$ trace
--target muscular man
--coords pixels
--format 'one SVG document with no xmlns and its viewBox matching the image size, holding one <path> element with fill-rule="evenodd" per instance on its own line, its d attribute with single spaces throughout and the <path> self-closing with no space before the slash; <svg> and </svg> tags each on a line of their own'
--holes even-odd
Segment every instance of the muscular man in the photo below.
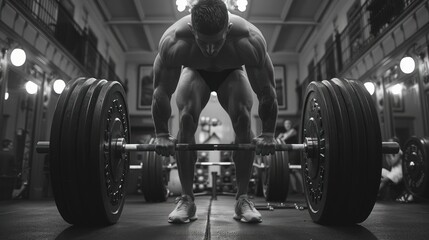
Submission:
<svg viewBox="0 0 429 240">
<path fill-rule="evenodd" d="M 196 152 L 175 152 L 174 147 L 176 143 L 195 143 L 195 133 L 198 125 L 199 115 L 209 100 L 211 91 L 216 91 L 220 104 L 230 116 L 236 136 L 235 143 L 248 143 L 253 142 L 256 146 L 255 152 L 249 151 L 235 151 L 233 157 L 236 169 L 238 190 L 236 199 L 234 219 L 244 222 L 262 222 L 261 216 L 247 196 L 248 187 L 255 153 L 263 155 L 273 154 L 275 150 L 274 128 L 277 116 L 277 104 L 272 62 L 267 53 L 265 40 L 262 34 L 255 26 L 238 16 L 228 13 L 226 6 L 222 0 L 201 0 L 191 9 L 191 15 L 185 16 L 168 28 L 161 38 L 159 46 L 159 52 L 154 62 L 154 92 L 152 104 L 152 111 L 156 134 L 156 152 L 164 156 L 176 155 L 180 180 L 182 185 L 182 196 L 178 198 L 176 207 L 170 214 L 168 219 L 169 223 L 183 223 L 197 219 L 193 190 L 194 166 L 197 159 Z M 179 129 L 177 140 L 170 135 L 168 128 L 168 121 L 171 115 L 170 99 L 175 89 L 177 93 L 177 104 L 179 111 Z M 259 115 L 262 121 L 262 134 L 255 138 L 251 130 L 252 89 L 257 95 L 259 102 Z"/>
</svg>

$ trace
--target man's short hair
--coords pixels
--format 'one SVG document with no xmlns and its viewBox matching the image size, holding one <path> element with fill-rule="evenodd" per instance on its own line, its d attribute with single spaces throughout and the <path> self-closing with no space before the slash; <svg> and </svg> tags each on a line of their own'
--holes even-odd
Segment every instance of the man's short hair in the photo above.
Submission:
<svg viewBox="0 0 429 240">
<path fill-rule="evenodd" d="M 228 23 L 228 11 L 225 3 L 221 0 L 200 0 L 192 7 L 191 11 L 192 21 L 192 25 L 197 32 L 209 35 L 213 35 L 218 33 L 225 28 Z"/>
</svg>

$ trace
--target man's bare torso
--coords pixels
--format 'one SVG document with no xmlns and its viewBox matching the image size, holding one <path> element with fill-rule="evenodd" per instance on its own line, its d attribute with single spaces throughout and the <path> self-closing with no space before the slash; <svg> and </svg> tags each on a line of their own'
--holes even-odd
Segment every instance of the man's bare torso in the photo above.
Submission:
<svg viewBox="0 0 429 240">
<path fill-rule="evenodd" d="M 254 26 L 242 18 L 233 14 L 229 14 L 230 18 L 229 21 L 233 24 L 231 30 L 228 34 L 224 45 L 216 57 L 205 57 L 196 43 L 194 36 L 189 28 L 188 23 L 191 23 L 191 15 L 186 16 L 179 20 L 168 29 L 167 29 L 160 41 L 160 55 L 164 63 L 168 66 L 181 66 L 210 71 L 220 71 L 226 69 L 238 68 L 244 65 L 253 66 L 257 66 L 265 59 L 266 49 L 266 43 L 260 31 Z"/>
</svg>

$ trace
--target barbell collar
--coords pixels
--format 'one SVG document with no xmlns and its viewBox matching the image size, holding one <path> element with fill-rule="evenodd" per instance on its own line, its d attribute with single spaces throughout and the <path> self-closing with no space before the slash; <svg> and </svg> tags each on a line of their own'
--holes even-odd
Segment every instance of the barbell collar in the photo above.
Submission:
<svg viewBox="0 0 429 240">
<path fill-rule="evenodd" d="M 400 147 L 399 143 L 395 142 L 382 142 L 382 153 L 385 154 L 395 154 L 399 153 Z"/>
<path fill-rule="evenodd" d="M 50 142 L 48 141 L 39 141 L 38 143 L 37 141 L 36 148 L 36 152 L 39 153 L 49 153 L 49 148 Z"/>
</svg>

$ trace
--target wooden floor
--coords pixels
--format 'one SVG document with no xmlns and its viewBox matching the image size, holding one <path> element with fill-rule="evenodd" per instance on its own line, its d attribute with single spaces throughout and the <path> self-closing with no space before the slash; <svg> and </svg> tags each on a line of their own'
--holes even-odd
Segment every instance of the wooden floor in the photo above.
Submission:
<svg viewBox="0 0 429 240">
<path fill-rule="evenodd" d="M 230 196 L 217 196 L 217 200 L 211 200 L 209 196 L 196 197 L 198 220 L 189 224 L 172 225 L 167 222 L 167 216 L 174 207 L 174 198 L 169 198 L 167 202 L 161 203 L 146 203 L 142 196 L 129 196 L 118 224 L 102 228 L 85 228 L 72 226 L 63 221 L 57 210 L 53 200 L 33 201 L 24 200 L 0 202 L 0 239 L 96 239 L 124 239 L 128 240 L 137 239 L 238 239 L 248 240 L 257 239 L 331 239 L 373 239 L 410 240 L 429 239 L 429 205 L 427 201 L 418 203 L 404 204 L 393 202 L 377 202 L 371 214 L 367 220 L 358 225 L 343 227 L 322 226 L 312 222 L 307 210 L 298 210 L 294 208 L 261 211 L 263 222 L 259 224 L 246 224 L 233 220 L 234 198 Z M 299 205 L 305 203 L 302 195 L 293 195 L 288 198 L 287 204 L 293 206 L 295 202 Z M 262 198 L 255 198 L 254 201 L 258 206 L 266 204 Z"/>
</svg>

